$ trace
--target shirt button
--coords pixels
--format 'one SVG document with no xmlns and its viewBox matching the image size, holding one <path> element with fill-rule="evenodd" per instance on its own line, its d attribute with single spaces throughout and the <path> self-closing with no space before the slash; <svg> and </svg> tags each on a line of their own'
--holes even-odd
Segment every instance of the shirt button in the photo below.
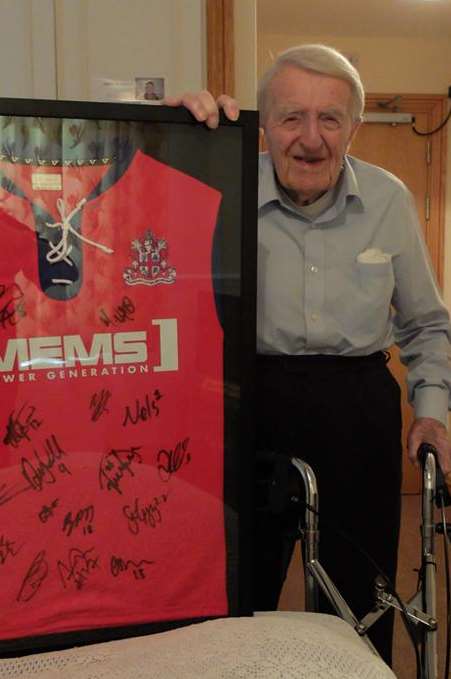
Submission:
<svg viewBox="0 0 451 679">
<path fill-rule="evenodd" d="M 315 273 L 319 272 L 318 271 L 318 267 L 317 267 L 313 265 L 309 267 L 310 272 Z"/>
<path fill-rule="evenodd" d="M 311 314 L 311 320 L 314 322 L 318 320 L 318 315 L 316 313 L 312 313 L 314 314 Z"/>
</svg>

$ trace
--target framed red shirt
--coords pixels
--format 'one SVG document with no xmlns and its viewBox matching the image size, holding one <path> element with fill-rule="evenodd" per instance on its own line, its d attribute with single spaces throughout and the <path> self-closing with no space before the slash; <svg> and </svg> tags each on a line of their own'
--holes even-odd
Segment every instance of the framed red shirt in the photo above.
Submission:
<svg viewBox="0 0 451 679">
<path fill-rule="evenodd" d="M 248 530 L 249 526 L 252 455 L 251 416 L 245 396 L 251 392 L 255 329 L 254 287 L 255 257 L 256 117 L 245 113 L 240 124 L 224 123 L 215 134 L 194 123 L 186 112 L 159 108 L 2 100 L 3 130 L 0 140 L 0 442 L 0 650 L 39 649 L 156 630 L 194 620 L 250 613 Z"/>
</svg>

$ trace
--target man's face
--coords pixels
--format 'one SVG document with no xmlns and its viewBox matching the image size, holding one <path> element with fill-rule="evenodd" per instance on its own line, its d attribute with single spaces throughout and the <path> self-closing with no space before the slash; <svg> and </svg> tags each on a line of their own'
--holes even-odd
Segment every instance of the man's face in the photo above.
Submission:
<svg viewBox="0 0 451 679">
<path fill-rule="evenodd" d="M 310 204 L 336 184 L 341 170 L 344 156 L 359 125 L 351 116 L 351 87 L 347 82 L 337 78 L 306 71 L 287 64 L 274 78 L 269 86 L 266 118 L 264 122 L 265 137 L 279 181 L 297 205 Z"/>
</svg>

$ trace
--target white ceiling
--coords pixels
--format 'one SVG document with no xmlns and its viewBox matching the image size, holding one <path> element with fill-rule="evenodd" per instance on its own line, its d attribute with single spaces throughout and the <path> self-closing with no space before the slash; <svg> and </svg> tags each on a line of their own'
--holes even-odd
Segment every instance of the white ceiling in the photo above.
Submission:
<svg viewBox="0 0 451 679">
<path fill-rule="evenodd" d="M 363 36 L 382 37 L 448 37 L 451 41 L 451 0 L 257 0 L 257 11 L 258 31 L 264 33 L 274 33 L 305 35 Z"/>
</svg>

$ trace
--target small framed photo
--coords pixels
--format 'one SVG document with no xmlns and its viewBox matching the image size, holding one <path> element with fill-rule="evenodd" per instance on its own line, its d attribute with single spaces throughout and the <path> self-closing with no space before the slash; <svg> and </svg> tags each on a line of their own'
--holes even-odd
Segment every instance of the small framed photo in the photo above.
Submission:
<svg viewBox="0 0 451 679">
<path fill-rule="evenodd" d="M 139 101 L 152 102 L 161 102 L 165 95 L 165 77 L 135 77 L 135 99 Z"/>
</svg>

